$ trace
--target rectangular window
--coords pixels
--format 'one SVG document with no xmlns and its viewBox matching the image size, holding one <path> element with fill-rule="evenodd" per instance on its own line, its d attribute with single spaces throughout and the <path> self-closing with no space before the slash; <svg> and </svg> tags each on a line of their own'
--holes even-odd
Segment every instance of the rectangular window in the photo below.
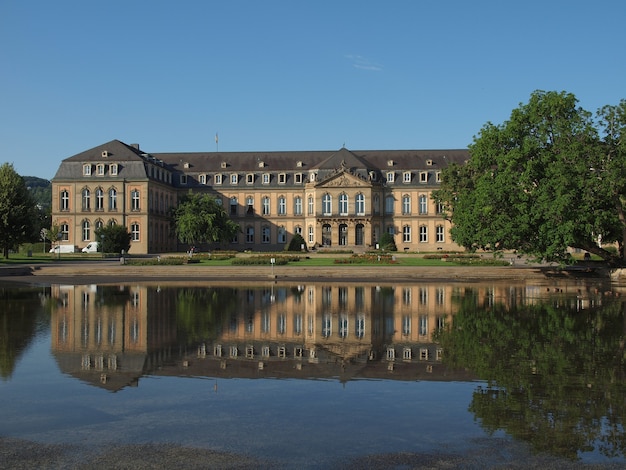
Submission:
<svg viewBox="0 0 626 470">
<path fill-rule="evenodd" d="M 222 183 L 222 174 L 216 174 L 214 178 L 214 181 L 216 185 L 221 185 Z"/>
<path fill-rule="evenodd" d="M 139 190 L 132 190 L 131 193 L 131 210 L 134 211 L 139 211 L 140 209 L 140 194 Z"/>
<path fill-rule="evenodd" d="M 206 175 L 202 174 L 200 175 L 199 176 L 199 180 L 200 184 L 205 185 L 206 183 Z"/>
<path fill-rule="evenodd" d="M 110 175 L 115 176 L 117 176 L 118 172 L 118 165 L 116 164 L 111 164 L 109 167 L 109 169 Z"/>
<path fill-rule="evenodd" d="M 138 223 L 134 223 L 132 224 L 131 225 L 131 237 L 132 241 L 139 241 L 140 239 L 140 234 L 139 225 Z"/>
<path fill-rule="evenodd" d="M 445 231 L 443 226 L 439 225 L 436 228 L 436 241 L 439 243 L 443 243 L 445 240 Z"/>
<path fill-rule="evenodd" d="M 90 176 L 91 174 L 91 166 L 90 164 L 87 164 L 83 165 L 83 175 L 86 176 Z"/>
<path fill-rule="evenodd" d="M 270 243 L 270 229 L 268 226 L 264 226 L 262 229 L 262 243 L 266 244 L 269 243 Z"/>
<path fill-rule="evenodd" d="M 230 177 L 230 184 L 235 185 L 238 183 L 238 175 L 236 174 L 231 174 Z"/>
<path fill-rule="evenodd" d="M 186 185 L 187 183 L 187 175 L 180 175 L 180 184 L 182 185 Z"/>
<path fill-rule="evenodd" d="M 386 178 L 388 183 L 394 183 L 395 176 L 394 172 L 388 172 Z"/>
<path fill-rule="evenodd" d="M 411 227 L 407 225 L 406 224 L 403 228 L 403 242 L 406 243 L 410 243 L 411 241 Z"/>
<path fill-rule="evenodd" d="M 254 183 L 254 174 L 247 174 L 246 177 L 246 183 L 249 184 L 249 185 Z"/>
<path fill-rule="evenodd" d="M 419 229 L 419 241 L 423 243 L 428 242 L 428 238 L 427 227 L 425 226 L 420 226 Z"/>
<path fill-rule="evenodd" d="M 428 181 L 428 172 L 420 172 L 420 182 L 423 183 L 427 183 Z"/>
<path fill-rule="evenodd" d="M 269 184 L 270 182 L 270 174 L 268 173 L 264 173 L 262 176 L 262 184 Z"/>
<path fill-rule="evenodd" d="M 438 171 L 435 175 L 436 175 L 436 181 L 437 183 L 441 183 L 442 181 L 441 174 L 442 173 Z"/>
<path fill-rule="evenodd" d="M 98 164 L 96 168 L 97 170 L 97 175 L 99 176 L 103 176 L 105 173 L 105 165 L 103 164 Z"/>
<path fill-rule="evenodd" d="M 313 244 L 314 242 L 314 230 L 313 226 L 309 226 L 308 231 L 308 240 L 309 244 Z"/>
<path fill-rule="evenodd" d="M 297 215 L 302 215 L 302 198 L 298 196 L 294 200 L 294 214 Z"/>
<path fill-rule="evenodd" d="M 286 215 L 286 200 L 284 197 L 280 197 L 279 199 L 278 212 L 279 215 Z"/>
<path fill-rule="evenodd" d="M 278 176 L 278 183 L 281 184 L 285 184 L 286 182 L 286 174 L 284 173 L 280 173 Z"/>
<path fill-rule="evenodd" d="M 411 181 L 411 172 L 404 172 L 403 175 L 403 182 L 406 183 L 410 183 Z"/>
<path fill-rule="evenodd" d="M 294 180 L 296 184 L 302 184 L 303 178 L 301 173 L 296 173 L 294 176 Z"/>
</svg>

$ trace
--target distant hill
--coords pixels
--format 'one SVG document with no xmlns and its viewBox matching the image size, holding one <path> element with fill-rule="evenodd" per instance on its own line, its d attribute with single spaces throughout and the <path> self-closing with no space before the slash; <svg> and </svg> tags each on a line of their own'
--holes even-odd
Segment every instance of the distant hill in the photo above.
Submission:
<svg viewBox="0 0 626 470">
<path fill-rule="evenodd" d="M 49 208 L 51 205 L 51 182 L 48 180 L 36 177 L 28 176 L 23 176 L 24 180 L 27 187 L 28 187 L 36 202 L 39 205 L 43 208 Z"/>
</svg>

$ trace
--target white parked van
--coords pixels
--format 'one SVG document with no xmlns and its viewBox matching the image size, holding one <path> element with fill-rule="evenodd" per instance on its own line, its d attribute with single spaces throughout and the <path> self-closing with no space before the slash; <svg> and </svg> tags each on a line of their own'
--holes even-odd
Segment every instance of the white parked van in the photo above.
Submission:
<svg viewBox="0 0 626 470">
<path fill-rule="evenodd" d="M 97 253 L 98 251 L 98 249 L 99 243 L 94 241 L 95 242 L 91 242 L 82 249 L 82 252 L 85 253 Z"/>
<path fill-rule="evenodd" d="M 75 246 L 73 245 L 57 245 L 55 246 L 49 250 L 49 253 L 75 253 L 77 250 Z"/>
</svg>

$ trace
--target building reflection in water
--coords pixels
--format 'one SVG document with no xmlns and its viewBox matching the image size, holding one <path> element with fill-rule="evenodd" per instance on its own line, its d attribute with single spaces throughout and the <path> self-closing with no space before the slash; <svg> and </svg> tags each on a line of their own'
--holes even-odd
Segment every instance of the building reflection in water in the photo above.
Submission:
<svg viewBox="0 0 626 470">
<path fill-rule="evenodd" d="M 268 378 L 331 378 L 343 381 L 372 378 L 399 380 L 475 380 L 470 371 L 448 369 L 442 360 L 445 353 L 436 341 L 436 332 L 448 325 L 468 289 L 466 285 L 437 283 L 392 286 L 323 284 L 298 285 L 258 284 L 246 287 L 166 286 L 127 285 L 113 286 L 85 286 L 52 285 L 52 296 L 57 300 L 52 315 L 52 350 L 62 371 L 84 381 L 112 391 L 137 384 L 142 375 Z M 496 302 L 510 306 L 529 304 L 546 296 L 550 288 L 522 285 L 495 285 L 471 287 L 471 299 L 478 305 L 489 306 Z M 209 327 L 201 330 L 180 319 L 185 315 L 194 319 L 210 316 Z M 584 295 L 577 295 L 572 298 L 582 309 L 593 300 Z M 208 306 L 207 298 L 217 299 L 217 305 Z"/>
</svg>

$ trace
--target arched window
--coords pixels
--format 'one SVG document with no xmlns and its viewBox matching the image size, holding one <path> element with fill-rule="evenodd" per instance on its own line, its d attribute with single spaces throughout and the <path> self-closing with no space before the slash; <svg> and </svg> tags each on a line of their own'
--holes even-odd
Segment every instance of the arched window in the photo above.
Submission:
<svg viewBox="0 0 626 470">
<path fill-rule="evenodd" d="M 238 203 L 237 197 L 234 197 L 234 196 L 230 198 L 230 215 L 237 215 L 237 211 Z"/>
<path fill-rule="evenodd" d="M 445 230 L 443 225 L 437 225 L 436 228 L 436 241 L 440 243 L 446 242 L 445 241 Z"/>
<path fill-rule="evenodd" d="M 355 209 L 356 215 L 364 215 L 365 213 L 365 199 L 364 194 L 360 193 L 356 195 L 355 205 Z"/>
<path fill-rule="evenodd" d="M 82 190 L 82 210 L 85 211 L 89 211 L 90 209 L 90 191 L 87 187 Z"/>
<path fill-rule="evenodd" d="M 331 215 L 332 213 L 332 197 L 330 194 L 326 193 L 323 195 L 322 202 L 322 209 L 323 215 Z"/>
<path fill-rule="evenodd" d="M 286 215 L 286 199 L 284 196 L 280 196 L 278 199 L 278 215 Z"/>
<path fill-rule="evenodd" d="M 402 199 L 402 213 L 406 215 L 410 214 L 411 212 L 411 200 L 410 195 L 404 195 Z"/>
<path fill-rule="evenodd" d="M 114 187 L 109 190 L 109 210 L 112 211 L 116 211 L 117 209 L 117 191 Z"/>
<path fill-rule="evenodd" d="M 91 230 L 90 222 L 88 220 L 84 220 L 82 224 L 82 240 L 84 241 L 88 241 L 90 240 Z"/>
<path fill-rule="evenodd" d="M 277 234 L 277 242 L 281 244 L 285 244 L 286 242 L 286 230 L 284 226 L 280 226 L 278 229 Z"/>
<path fill-rule="evenodd" d="M 410 243 L 411 241 L 411 227 L 408 225 L 404 225 L 403 228 L 402 232 L 403 234 L 403 242 L 406 243 Z"/>
<path fill-rule="evenodd" d="M 269 215 L 270 213 L 270 198 L 266 196 L 262 198 L 262 214 L 265 215 Z"/>
<path fill-rule="evenodd" d="M 348 198 L 347 194 L 343 193 L 339 196 L 339 211 L 340 215 L 348 215 Z"/>
<path fill-rule="evenodd" d="M 62 190 L 60 194 L 60 210 L 63 211 L 68 211 L 69 209 L 69 203 L 70 199 L 69 196 L 69 192 L 66 190 Z"/>
<path fill-rule="evenodd" d="M 296 196 L 294 199 L 294 215 L 302 215 L 302 199 L 300 196 Z"/>
<path fill-rule="evenodd" d="M 135 189 L 131 191 L 131 210 L 134 211 L 139 211 L 140 209 L 140 194 L 139 190 Z"/>
<path fill-rule="evenodd" d="M 270 227 L 268 226 L 264 226 L 261 228 L 262 242 L 262 243 L 266 243 L 264 244 L 270 243 Z"/>
<path fill-rule="evenodd" d="M 385 213 L 388 214 L 393 214 L 394 212 L 394 205 L 395 201 L 393 196 L 390 195 L 385 198 Z"/>
<path fill-rule="evenodd" d="M 99 211 L 103 211 L 104 209 L 104 192 L 102 188 L 97 188 L 96 191 L 96 210 Z"/>
<path fill-rule="evenodd" d="M 420 195 L 419 198 L 419 213 L 422 214 L 427 214 L 428 210 L 427 203 L 427 199 L 426 195 Z"/>
<path fill-rule="evenodd" d="M 134 241 L 139 241 L 140 239 L 140 228 L 139 223 L 135 222 L 131 224 L 131 240 Z"/>
</svg>

